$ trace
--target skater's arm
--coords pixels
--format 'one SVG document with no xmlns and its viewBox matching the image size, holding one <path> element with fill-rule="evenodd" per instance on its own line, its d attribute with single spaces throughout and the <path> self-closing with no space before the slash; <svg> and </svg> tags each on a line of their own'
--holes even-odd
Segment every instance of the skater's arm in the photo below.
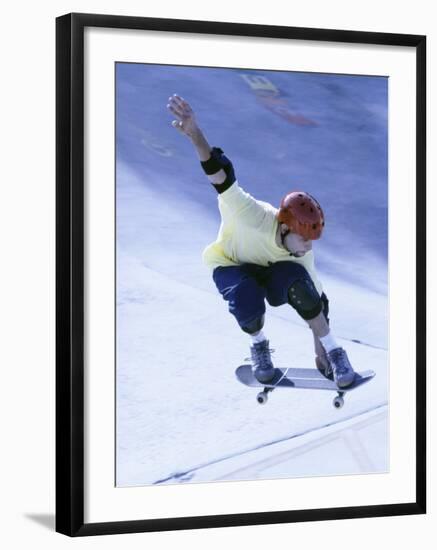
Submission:
<svg viewBox="0 0 437 550">
<path fill-rule="evenodd" d="M 217 154 L 220 150 L 218 148 L 212 147 L 209 144 L 200 128 L 199 127 L 190 138 L 197 153 L 202 167 L 211 183 L 215 186 L 218 192 L 222 192 L 220 187 L 227 181 L 227 173 L 224 168 L 217 164 L 214 160 Z"/>
<path fill-rule="evenodd" d="M 169 99 L 168 109 L 177 119 L 172 121 L 172 126 L 190 139 L 198 155 L 202 168 L 210 181 L 220 195 L 222 201 L 227 207 L 227 211 L 233 216 L 238 216 L 242 223 L 252 226 L 260 226 L 266 214 L 266 209 L 249 194 L 244 191 L 237 183 L 232 163 L 219 147 L 211 147 L 198 124 L 193 110 L 187 101 L 174 93 Z"/>
<path fill-rule="evenodd" d="M 215 186 L 219 194 L 228 188 L 234 183 L 235 179 L 228 169 L 220 164 L 220 149 L 211 147 L 198 124 L 193 110 L 186 100 L 175 94 L 169 98 L 167 109 L 178 118 L 172 121 L 172 126 L 189 138 L 193 145 L 203 169 L 211 183 Z M 229 161 L 225 164 L 232 166 Z"/>
</svg>

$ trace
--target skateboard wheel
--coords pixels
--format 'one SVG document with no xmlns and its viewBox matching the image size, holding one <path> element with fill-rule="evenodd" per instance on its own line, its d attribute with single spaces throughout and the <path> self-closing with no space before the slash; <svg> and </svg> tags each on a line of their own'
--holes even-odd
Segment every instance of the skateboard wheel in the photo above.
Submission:
<svg viewBox="0 0 437 550">
<path fill-rule="evenodd" d="M 334 398 L 333 403 L 334 407 L 338 409 L 344 406 L 344 401 L 343 397 L 339 396 L 338 396 Z"/>
<path fill-rule="evenodd" d="M 257 400 L 259 404 L 264 404 L 266 403 L 268 398 L 267 393 L 263 392 L 258 393 L 257 398 Z"/>
</svg>

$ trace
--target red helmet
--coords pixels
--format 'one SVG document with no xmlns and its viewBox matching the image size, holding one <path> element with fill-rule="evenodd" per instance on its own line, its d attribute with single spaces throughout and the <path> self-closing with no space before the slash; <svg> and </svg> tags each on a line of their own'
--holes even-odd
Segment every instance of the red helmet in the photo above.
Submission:
<svg viewBox="0 0 437 550">
<path fill-rule="evenodd" d="M 321 237 L 324 225 L 324 214 L 318 202 L 312 196 L 305 192 L 301 191 L 296 191 L 288 194 L 282 199 L 278 215 L 279 222 L 287 225 L 291 231 L 300 235 L 307 240 L 315 240 Z"/>
</svg>

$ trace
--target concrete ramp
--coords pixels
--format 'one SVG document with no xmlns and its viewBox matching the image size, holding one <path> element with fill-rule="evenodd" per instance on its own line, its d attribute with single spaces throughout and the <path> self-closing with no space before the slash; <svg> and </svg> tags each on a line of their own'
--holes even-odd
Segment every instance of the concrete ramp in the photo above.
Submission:
<svg viewBox="0 0 437 550">
<path fill-rule="evenodd" d="M 199 467 L 180 476 L 180 480 L 194 482 L 231 480 L 236 481 L 315 476 L 320 475 L 320 456 L 325 457 L 323 476 L 338 475 L 376 473 L 386 472 L 388 463 L 387 407 L 383 406 L 358 416 L 295 436 L 291 438 L 265 445 L 233 457 L 224 459 L 216 463 Z M 284 472 L 290 472 L 289 476 L 284 476 Z"/>
</svg>

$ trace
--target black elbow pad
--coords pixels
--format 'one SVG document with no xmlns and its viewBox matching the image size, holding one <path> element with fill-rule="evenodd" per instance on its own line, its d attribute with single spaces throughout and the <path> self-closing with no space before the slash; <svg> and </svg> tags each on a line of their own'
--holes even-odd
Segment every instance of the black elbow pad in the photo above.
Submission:
<svg viewBox="0 0 437 550">
<path fill-rule="evenodd" d="M 224 154 L 222 149 L 217 147 L 213 147 L 210 158 L 206 161 L 202 161 L 201 165 L 205 173 L 208 175 L 214 174 L 223 169 L 226 175 L 226 178 L 224 182 L 220 184 L 213 184 L 219 193 L 226 191 L 236 180 L 234 170 L 232 163 Z"/>
</svg>

